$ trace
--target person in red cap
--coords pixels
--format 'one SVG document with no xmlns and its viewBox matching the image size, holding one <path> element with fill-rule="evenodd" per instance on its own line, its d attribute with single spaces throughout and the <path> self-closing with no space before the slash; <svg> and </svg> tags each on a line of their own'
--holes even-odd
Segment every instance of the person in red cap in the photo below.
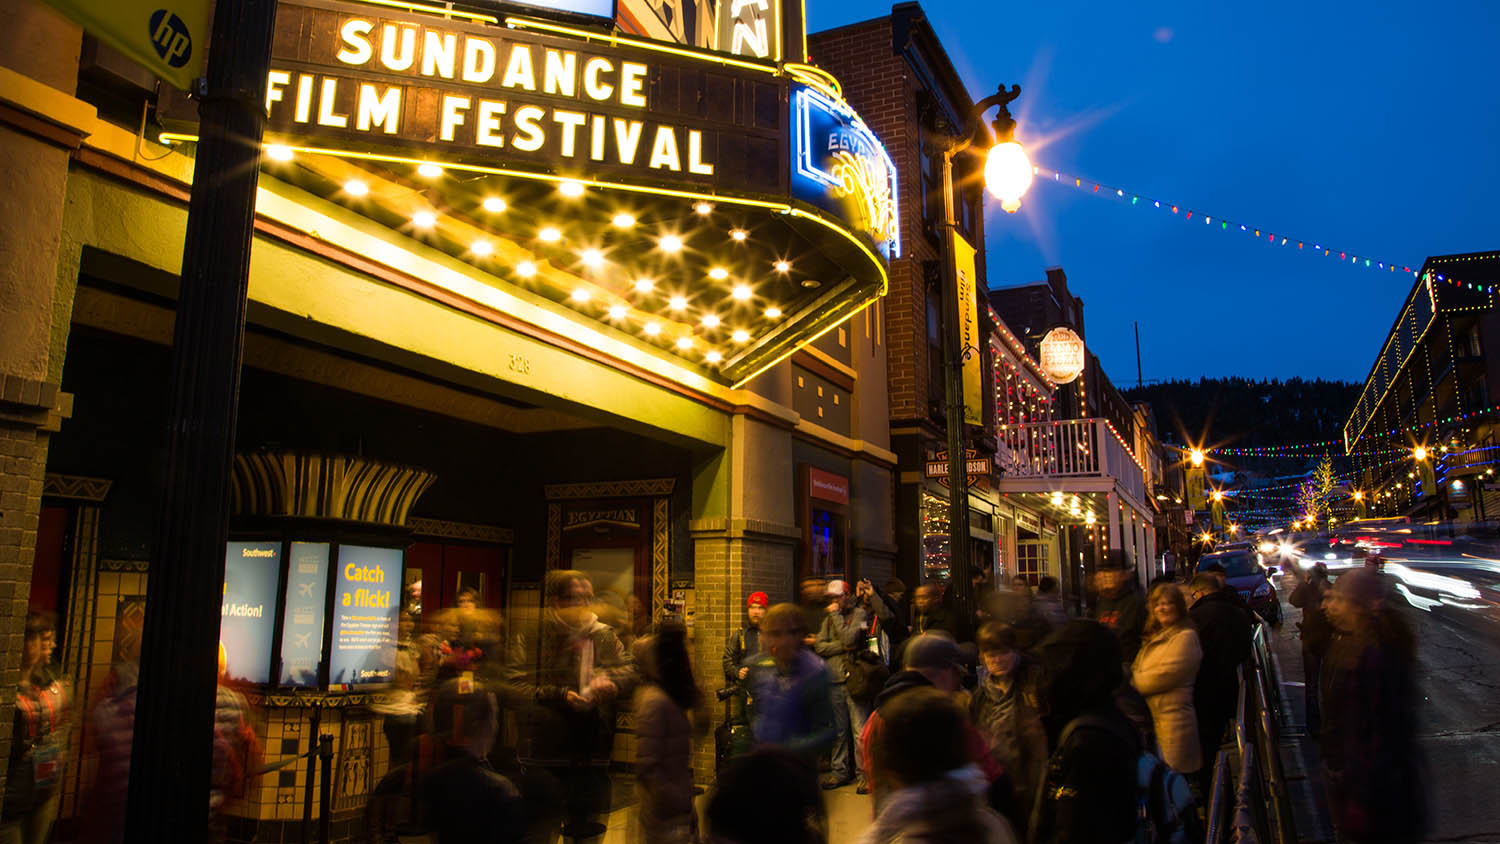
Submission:
<svg viewBox="0 0 1500 844">
<path fill-rule="evenodd" d="M 770 605 L 768 594 L 758 591 L 750 594 L 746 600 L 746 620 L 741 630 L 731 634 L 724 650 L 722 666 L 726 683 L 732 688 L 747 676 L 750 662 L 761 654 L 760 637 L 760 623 Z"/>
</svg>

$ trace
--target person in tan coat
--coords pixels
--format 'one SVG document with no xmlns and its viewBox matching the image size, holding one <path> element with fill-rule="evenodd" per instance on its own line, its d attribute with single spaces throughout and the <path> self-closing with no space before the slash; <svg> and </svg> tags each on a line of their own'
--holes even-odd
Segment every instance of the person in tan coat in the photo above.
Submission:
<svg viewBox="0 0 1500 844">
<path fill-rule="evenodd" d="M 1160 583 L 1150 591 L 1148 603 L 1149 617 L 1141 647 L 1132 664 L 1132 685 L 1146 698 L 1163 760 L 1174 770 L 1184 775 L 1200 770 L 1203 763 L 1193 699 L 1194 684 L 1203 656 L 1199 637 L 1188 617 L 1185 599 L 1177 585 L 1172 583 Z"/>
</svg>

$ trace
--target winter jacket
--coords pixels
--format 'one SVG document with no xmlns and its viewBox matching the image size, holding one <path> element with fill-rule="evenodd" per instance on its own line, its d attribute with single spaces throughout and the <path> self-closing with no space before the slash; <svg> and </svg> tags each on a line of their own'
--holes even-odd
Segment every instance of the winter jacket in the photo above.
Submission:
<svg viewBox="0 0 1500 844">
<path fill-rule="evenodd" d="M 1383 631 L 1335 635 L 1322 664 L 1320 683 L 1323 719 L 1320 743 L 1329 808 L 1341 839 L 1353 842 L 1403 842 L 1420 840 L 1424 824 L 1423 779 L 1415 736 L 1416 720 L 1411 634 L 1392 610 L 1381 610 Z"/>
<path fill-rule="evenodd" d="M 789 670 L 784 672 L 771 656 L 764 655 L 755 661 L 749 676 L 753 709 L 752 730 L 757 743 L 774 745 L 804 757 L 814 764 L 819 754 L 831 748 L 837 739 L 832 702 L 831 677 L 823 660 L 809 650 L 801 649 Z"/>
<path fill-rule="evenodd" d="M 604 676 L 618 686 L 616 700 L 631 693 L 636 676 L 635 665 L 613 630 L 593 617 L 576 630 L 568 627 L 552 612 L 545 613 L 535 640 L 519 636 L 510 652 L 505 680 L 507 697 L 519 704 L 519 754 L 523 762 L 552 766 L 582 763 L 607 764 L 612 751 L 616 718 L 614 701 L 607 701 L 580 712 L 567 703 L 567 691 L 581 692 L 583 667 L 587 663 L 593 676 Z"/>
<path fill-rule="evenodd" d="M 645 684 L 640 687 L 635 700 L 637 793 L 639 800 L 639 820 L 644 841 L 665 844 L 690 841 L 695 827 L 693 809 L 693 780 L 691 764 L 692 729 L 687 714 L 656 684 Z"/>
<path fill-rule="evenodd" d="M 859 840 L 859 844 L 1012 844 L 1017 840 L 1007 822 L 984 802 L 986 783 L 982 772 L 973 766 L 951 772 L 943 779 L 907 787 L 893 792 L 880 811 L 874 823 Z"/>
<path fill-rule="evenodd" d="M 1322 608 L 1325 596 L 1326 582 L 1309 579 L 1301 582 L 1290 594 L 1289 601 L 1293 606 L 1302 610 L 1302 619 L 1298 626 L 1300 639 L 1306 650 L 1319 658 L 1327 654 L 1334 632 Z"/>
<path fill-rule="evenodd" d="M 1046 594 L 1040 594 L 1035 597 L 1034 601 L 1037 611 L 1053 631 L 1060 628 L 1068 623 L 1069 617 L 1060 595 L 1054 592 Z"/>
<path fill-rule="evenodd" d="M 1114 595 L 1099 594 L 1089 616 L 1110 628 L 1120 642 L 1124 658 L 1127 663 L 1133 660 L 1140 646 L 1141 637 L 1148 615 L 1145 600 L 1134 581 L 1130 581 Z"/>
<path fill-rule="evenodd" d="M 893 663 L 891 668 L 899 668 L 899 664 L 891 657 L 900 653 L 901 647 L 910 634 L 908 614 L 904 608 L 879 587 L 872 584 L 873 593 L 869 602 L 869 610 L 879 622 L 880 630 L 885 633 L 890 645 L 890 652 L 885 656 Z"/>
<path fill-rule="evenodd" d="M 732 686 L 739 682 L 738 671 L 761 653 L 760 632 L 758 627 L 747 622 L 741 630 L 731 635 L 725 648 L 722 660 L 722 668 L 726 683 Z"/>
<path fill-rule="evenodd" d="M 1044 780 L 1032 815 L 1028 839 L 1031 844 L 1112 844 L 1134 840 L 1137 823 L 1137 770 L 1140 748 L 1134 729 L 1109 701 L 1086 710 L 1061 730 L 1060 743 L 1048 759 Z"/>
<path fill-rule="evenodd" d="M 1189 626 L 1181 625 L 1157 630 L 1143 642 L 1132 666 L 1132 685 L 1146 698 L 1162 757 L 1171 768 L 1183 774 L 1196 772 L 1203 764 L 1197 721 L 1193 704 L 1193 690 L 1203 655 L 1197 632 Z"/>
<path fill-rule="evenodd" d="M 867 719 L 864 727 L 857 739 L 857 750 L 861 755 L 864 770 L 873 790 L 877 811 L 883 805 L 893 786 L 876 764 L 873 751 L 884 725 L 880 707 L 902 693 L 914 688 L 933 686 L 932 682 L 920 671 L 906 670 L 892 675 L 875 700 L 875 707 Z M 1007 776 L 1007 771 L 990 752 L 982 735 L 970 724 L 965 727 L 970 759 L 983 773 L 987 782 L 993 784 Z"/>
<path fill-rule="evenodd" d="M 971 699 L 970 712 L 974 727 L 984 739 L 992 756 L 1010 775 L 1017 805 L 1029 812 L 1048 754 L 1046 731 L 1042 721 L 1038 687 L 1040 667 L 1028 657 L 1024 657 L 1011 673 L 1012 682 L 1004 689 L 992 674 L 978 685 Z"/>
<path fill-rule="evenodd" d="M 480 844 L 518 844 L 524 840 L 526 832 L 525 809 L 520 793 L 512 782 L 490 768 L 487 762 L 463 751 L 452 751 L 449 758 L 422 777 L 421 782 L 429 817 L 434 821 L 437 844 L 458 844 L 463 841 Z"/>
<path fill-rule="evenodd" d="M 1205 763 L 1212 764 L 1212 755 L 1222 736 L 1225 724 L 1236 713 L 1239 679 L 1236 669 L 1250 657 L 1252 643 L 1252 627 L 1238 607 L 1223 592 L 1213 592 L 1205 595 L 1195 602 L 1188 613 L 1196 628 L 1204 656 L 1194 685 L 1193 704 L 1199 724 Z"/>
<path fill-rule="evenodd" d="M 813 647 L 814 651 L 827 661 L 833 684 L 843 684 L 847 678 L 850 655 L 864 646 L 869 626 L 865 609 L 853 606 L 848 612 L 833 612 L 825 616 Z"/>
</svg>

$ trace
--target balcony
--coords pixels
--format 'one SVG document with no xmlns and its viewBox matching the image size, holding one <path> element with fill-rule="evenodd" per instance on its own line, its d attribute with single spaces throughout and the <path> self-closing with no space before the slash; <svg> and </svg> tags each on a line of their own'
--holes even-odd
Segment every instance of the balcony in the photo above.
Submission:
<svg viewBox="0 0 1500 844">
<path fill-rule="evenodd" d="M 1001 490 L 1046 491 L 1063 487 L 1054 480 L 1082 479 L 1065 486 L 1082 489 L 1097 488 L 1105 492 L 1112 486 L 1133 497 L 1137 503 L 1148 506 L 1143 468 L 1107 421 L 1101 417 L 1010 426 L 1000 432 L 996 462 L 1002 473 L 1000 483 Z"/>
</svg>

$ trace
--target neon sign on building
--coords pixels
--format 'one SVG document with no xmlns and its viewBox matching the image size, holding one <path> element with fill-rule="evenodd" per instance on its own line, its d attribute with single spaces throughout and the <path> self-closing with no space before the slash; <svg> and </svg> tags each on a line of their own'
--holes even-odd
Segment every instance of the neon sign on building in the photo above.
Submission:
<svg viewBox="0 0 1500 844">
<path fill-rule="evenodd" d="M 793 144 L 792 195 L 844 217 L 893 258 L 900 255 L 897 173 L 892 161 L 877 137 L 844 101 L 812 86 L 793 82 L 791 95 Z"/>
</svg>

